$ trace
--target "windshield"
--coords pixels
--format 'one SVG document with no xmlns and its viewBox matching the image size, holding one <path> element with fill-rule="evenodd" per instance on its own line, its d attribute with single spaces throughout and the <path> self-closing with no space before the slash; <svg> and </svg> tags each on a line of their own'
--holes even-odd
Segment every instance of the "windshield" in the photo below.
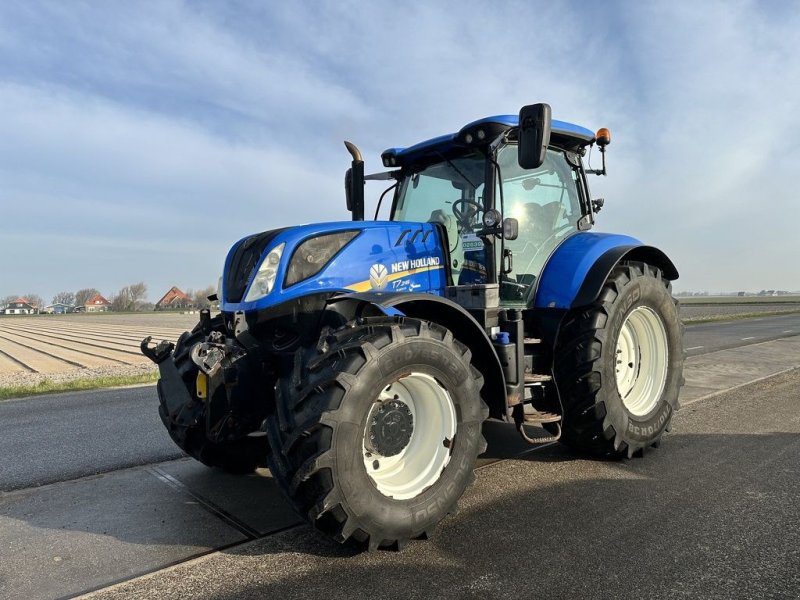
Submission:
<svg viewBox="0 0 800 600">
<path fill-rule="evenodd" d="M 457 284 L 472 283 L 486 277 L 485 261 L 483 257 L 483 243 L 473 235 L 482 213 L 484 200 L 483 196 L 485 173 L 485 156 L 476 153 L 463 157 L 456 158 L 431 165 L 415 173 L 407 175 L 400 183 L 397 202 L 392 217 L 393 221 L 433 222 L 442 224 L 447 233 L 453 279 Z"/>
<path fill-rule="evenodd" d="M 513 269 L 503 277 L 504 283 L 501 287 L 501 299 L 511 303 L 522 302 L 540 274 L 545 262 L 558 244 L 568 235 L 578 230 L 578 222 L 582 216 L 577 184 L 578 173 L 567 162 L 562 151 L 549 149 L 543 166 L 533 170 L 524 170 L 518 165 L 516 145 L 507 145 L 499 150 L 497 159 L 503 178 L 503 185 L 505 216 L 516 218 L 519 223 L 519 235 L 517 239 L 505 242 L 505 248 L 511 251 Z M 499 205 L 499 188 L 496 197 Z"/>
<path fill-rule="evenodd" d="M 503 247 L 511 253 L 511 271 L 500 277 L 500 295 L 505 304 L 524 303 L 550 254 L 563 239 L 577 230 L 582 214 L 577 182 L 578 172 L 570 166 L 561 150 L 549 148 L 544 163 L 538 169 L 526 170 L 519 167 L 517 145 L 509 144 L 498 149 L 497 158 L 503 182 L 504 216 L 515 218 L 519 221 L 519 237 L 515 240 L 506 240 Z M 484 182 L 486 174 L 486 157 L 479 153 L 432 164 L 416 172 L 409 172 L 401 179 L 392 221 L 433 222 L 442 224 L 447 232 L 451 271 L 455 285 L 487 283 L 487 259 L 483 241 L 474 233 L 479 229 L 484 208 Z M 500 191 L 498 183 L 494 198 L 496 209 L 500 209 Z M 497 253 L 496 264 L 501 264 L 499 243 L 494 245 Z"/>
</svg>

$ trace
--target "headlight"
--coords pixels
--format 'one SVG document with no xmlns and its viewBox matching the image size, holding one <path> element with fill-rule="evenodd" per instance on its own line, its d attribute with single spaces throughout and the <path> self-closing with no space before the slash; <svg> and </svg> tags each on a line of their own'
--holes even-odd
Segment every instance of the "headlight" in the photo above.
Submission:
<svg viewBox="0 0 800 600">
<path fill-rule="evenodd" d="M 304 241 L 294 252 L 289 263 L 284 284 L 287 287 L 307 279 L 319 273 L 332 258 L 336 254 L 349 242 L 358 235 L 359 231 L 345 231 L 318 236 Z"/>
<path fill-rule="evenodd" d="M 222 304 L 222 296 L 223 278 L 221 275 L 218 280 L 218 284 L 217 286 L 216 293 L 217 301 Z"/>
<path fill-rule="evenodd" d="M 262 298 L 271 292 L 274 286 L 278 268 L 285 244 L 283 243 L 272 249 L 262 261 L 254 278 L 250 285 L 245 301 L 253 301 Z"/>
</svg>

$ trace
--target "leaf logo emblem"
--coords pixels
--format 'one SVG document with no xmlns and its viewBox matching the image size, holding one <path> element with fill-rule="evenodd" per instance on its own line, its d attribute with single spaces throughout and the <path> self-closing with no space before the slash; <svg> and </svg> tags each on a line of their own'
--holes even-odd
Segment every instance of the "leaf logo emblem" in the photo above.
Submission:
<svg viewBox="0 0 800 600">
<path fill-rule="evenodd" d="M 370 283 L 372 288 L 380 290 L 384 289 L 386 285 L 388 277 L 388 272 L 385 266 L 381 264 L 373 264 L 370 269 Z"/>
</svg>

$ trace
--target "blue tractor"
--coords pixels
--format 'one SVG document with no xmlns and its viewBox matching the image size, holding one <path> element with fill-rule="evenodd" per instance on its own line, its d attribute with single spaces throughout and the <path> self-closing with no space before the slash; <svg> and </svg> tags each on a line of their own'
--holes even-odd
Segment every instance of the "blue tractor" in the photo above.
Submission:
<svg viewBox="0 0 800 600">
<path fill-rule="evenodd" d="M 611 134 L 552 119 L 548 104 L 533 104 L 514 115 L 489 117 L 470 123 L 457 132 L 382 153 L 385 172 L 365 176 L 359 149 L 346 142 L 353 159 L 344 181 L 352 221 L 306 225 L 257 233 L 234 244 L 227 257 L 218 295 L 220 315 L 202 311 L 198 325 L 173 343 L 143 340 L 142 351 L 159 365 L 160 415 L 174 441 L 191 456 L 208 465 L 245 473 L 267 465 L 294 508 L 317 528 L 340 542 L 351 541 L 370 549 L 400 546 L 410 539 L 425 538 L 455 506 L 471 479 L 476 458 L 487 448 L 481 431 L 487 417 L 509 422 L 532 444 L 558 440 L 574 449 L 605 457 L 629 457 L 659 443 L 676 409 L 683 368 L 682 329 L 670 284 L 679 274 L 666 254 L 629 236 L 590 232 L 603 200 L 590 198 L 587 175 L 605 173 L 605 152 Z M 392 209 L 390 221 L 364 221 L 364 180 L 386 180 Z M 587 170 L 582 158 L 596 145 L 603 159 L 602 169 Z"/>
</svg>

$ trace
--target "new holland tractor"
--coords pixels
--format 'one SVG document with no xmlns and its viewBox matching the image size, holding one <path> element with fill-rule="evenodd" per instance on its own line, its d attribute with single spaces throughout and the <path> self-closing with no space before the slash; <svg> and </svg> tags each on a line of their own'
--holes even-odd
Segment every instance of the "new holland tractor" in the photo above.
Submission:
<svg viewBox="0 0 800 600">
<path fill-rule="evenodd" d="M 227 257 L 217 296 L 221 314 L 201 311 L 198 325 L 173 343 L 143 339 L 141 351 L 159 365 L 160 415 L 171 437 L 185 452 L 207 465 L 245 474 L 266 465 L 296 511 L 326 535 L 370 549 L 401 547 L 407 540 L 428 538 L 439 521 L 451 512 L 472 478 L 475 459 L 487 449 L 481 430 L 487 417 L 509 422 L 531 443 L 559 441 L 574 449 L 602 457 L 629 457 L 659 443 L 677 407 L 683 367 L 682 328 L 670 284 L 679 274 L 666 254 L 631 237 L 590 231 L 604 201 L 590 197 L 587 175 L 605 173 L 605 153 L 611 134 L 552 119 L 548 104 L 524 106 L 518 115 L 494 116 L 467 124 L 460 131 L 381 154 L 385 172 L 365 176 L 360 151 L 345 141 L 353 160 L 344 180 L 351 221 L 314 224 L 264 231 L 235 242 Z M 364 180 L 385 180 L 391 204 L 390 221 L 364 221 Z M 587 169 L 582 158 L 595 145 L 602 158 L 602 169 Z"/>
</svg>

